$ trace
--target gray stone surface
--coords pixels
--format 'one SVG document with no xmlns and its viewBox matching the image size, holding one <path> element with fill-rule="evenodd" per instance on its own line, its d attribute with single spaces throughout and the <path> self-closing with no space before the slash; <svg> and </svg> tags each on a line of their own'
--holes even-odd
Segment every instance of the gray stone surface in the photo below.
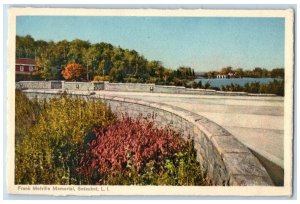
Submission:
<svg viewBox="0 0 300 204">
<path fill-rule="evenodd" d="M 249 151 L 245 146 L 232 136 L 231 135 L 229 136 L 213 136 L 211 139 L 212 142 L 219 153 L 223 155 L 227 153 L 250 153 L 250 149 Z"/>
<path fill-rule="evenodd" d="M 227 153 L 223 155 L 223 160 L 227 169 L 228 172 L 232 175 L 243 175 L 256 176 L 260 176 L 267 177 L 268 175 L 264 167 L 260 164 L 258 160 L 253 154 L 249 153 L 244 153 L 238 152 L 240 153 Z"/>
<path fill-rule="evenodd" d="M 229 181 L 229 185 L 232 186 L 258 186 L 265 185 L 267 183 L 272 183 L 272 182 L 269 177 L 252 176 L 246 175 L 232 175 L 232 176 Z"/>
<path fill-rule="evenodd" d="M 19 89 L 51 89 L 51 82 L 49 81 L 21 81 L 16 83 L 16 88 Z"/>
<path fill-rule="evenodd" d="M 93 83 L 79 82 L 64 82 L 62 86 L 62 89 L 67 90 L 74 90 L 89 91 L 93 91 L 94 89 L 94 85 Z"/>
</svg>

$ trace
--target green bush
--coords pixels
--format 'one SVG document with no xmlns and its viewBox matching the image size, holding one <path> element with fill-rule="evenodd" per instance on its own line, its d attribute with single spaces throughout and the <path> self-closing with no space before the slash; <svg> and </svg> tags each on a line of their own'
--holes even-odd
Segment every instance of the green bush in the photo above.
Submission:
<svg viewBox="0 0 300 204">
<path fill-rule="evenodd" d="M 35 102 L 35 105 L 43 108 L 36 121 L 26 133 L 21 141 L 16 144 L 15 155 L 15 184 L 79 184 L 82 179 L 77 177 L 76 169 L 82 147 L 84 135 L 93 128 L 106 126 L 111 121 L 115 118 L 111 111 L 101 102 L 92 100 L 86 101 L 82 99 L 63 96 L 60 98 L 52 99 L 48 102 Z M 16 95 L 16 100 L 20 100 L 25 104 L 32 104 L 23 95 Z M 22 123 L 16 123 L 16 129 L 22 129 Z"/>
<path fill-rule="evenodd" d="M 29 131 L 37 121 L 37 119 L 39 115 L 43 109 L 43 105 L 42 107 L 35 98 L 35 100 L 29 100 L 21 91 L 17 90 L 16 89 L 15 108 L 15 143 L 19 143 L 22 139 L 23 137 L 29 133 Z"/>
</svg>

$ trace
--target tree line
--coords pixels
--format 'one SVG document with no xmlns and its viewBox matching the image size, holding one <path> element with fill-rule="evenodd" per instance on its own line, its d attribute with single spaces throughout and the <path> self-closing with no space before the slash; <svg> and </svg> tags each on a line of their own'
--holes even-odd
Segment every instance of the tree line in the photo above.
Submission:
<svg viewBox="0 0 300 204">
<path fill-rule="evenodd" d="M 184 85 L 186 81 L 195 78 L 195 71 L 190 67 L 182 66 L 174 70 L 163 66 L 162 62 L 155 60 L 148 60 L 141 54 L 134 50 L 124 49 L 105 42 L 93 43 L 93 44 L 88 41 L 77 39 L 70 41 L 64 40 L 56 42 L 51 41 L 37 40 L 33 39 L 30 35 L 25 36 L 16 36 L 16 58 L 32 58 L 36 60 L 38 67 L 31 78 L 44 80 L 57 79 L 64 79 L 63 71 L 69 66 L 73 67 L 64 72 L 68 75 L 67 80 L 76 80 L 85 81 L 107 79 L 114 82 L 132 82 L 149 83 L 175 85 Z"/>
<path fill-rule="evenodd" d="M 206 89 L 212 89 L 218 91 L 222 91 L 241 92 L 245 92 L 257 94 L 275 94 L 280 96 L 284 96 L 284 79 L 279 80 L 273 79 L 274 80 L 266 84 L 257 82 L 247 83 L 245 85 L 241 85 L 234 83 L 232 83 L 228 85 L 223 85 L 219 88 L 220 87 L 214 87 L 208 82 L 207 82 L 203 84 L 201 81 L 197 82 L 194 81 L 188 88 L 192 88 L 197 89 L 195 88 Z"/>
<path fill-rule="evenodd" d="M 207 72 L 206 77 L 209 78 L 217 78 L 217 75 L 226 75 L 231 74 L 231 76 L 229 77 L 238 78 L 248 77 L 251 78 L 284 78 L 284 68 L 275 68 L 271 70 L 264 68 L 257 67 L 251 70 L 245 70 L 242 68 L 238 68 L 234 69 L 234 68 L 230 66 L 222 68 L 220 71 L 211 71 Z"/>
</svg>

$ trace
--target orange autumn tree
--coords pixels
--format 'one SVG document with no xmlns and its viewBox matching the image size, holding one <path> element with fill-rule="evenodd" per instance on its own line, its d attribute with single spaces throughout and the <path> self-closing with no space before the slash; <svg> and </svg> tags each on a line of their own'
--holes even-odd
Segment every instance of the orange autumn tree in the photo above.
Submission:
<svg viewBox="0 0 300 204">
<path fill-rule="evenodd" d="M 67 80 L 81 80 L 85 78 L 85 76 L 86 72 L 84 68 L 81 64 L 75 63 L 70 63 L 66 65 L 62 71 L 62 73 L 63 77 Z"/>
</svg>

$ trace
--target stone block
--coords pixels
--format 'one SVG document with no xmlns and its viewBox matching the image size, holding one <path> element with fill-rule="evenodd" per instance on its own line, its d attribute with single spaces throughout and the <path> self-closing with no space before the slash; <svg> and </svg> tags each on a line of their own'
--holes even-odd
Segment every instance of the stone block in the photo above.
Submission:
<svg viewBox="0 0 300 204">
<path fill-rule="evenodd" d="M 124 98 L 118 97 L 114 97 L 113 100 L 116 101 L 120 101 L 124 102 L 126 100 Z"/>
<path fill-rule="evenodd" d="M 202 116 L 198 115 L 200 117 L 196 117 L 198 118 L 194 121 L 197 122 L 199 124 L 205 124 L 211 122 L 210 120 Z"/>
<path fill-rule="evenodd" d="M 213 151 L 213 147 L 211 143 L 209 142 L 204 142 L 204 145 L 201 144 L 203 148 L 205 151 L 205 155 L 208 160 L 214 159 Z"/>
<path fill-rule="evenodd" d="M 270 177 L 264 177 L 248 175 L 231 175 L 231 177 L 229 181 L 229 185 L 232 186 L 272 186 L 274 185 L 272 179 L 271 181 Z"/>
<path fill-rule="evenodd" d="M 145 101 L 141 100 L 138 100 L 137 103 L 144 106 L 150 106 L 150 102 Z"/>
<path fill-rule="evenodd" d="M 102 96 L 101 98 L 107 101 L 108 103 L 108 101 L 112 101 L 113 99 L 113 97 L 111 96 Z"/>
<path fill-rule="evenodd" d="M 196 126 L 210 139 L 214 136 L 231 136 L 231 135 L 227 130 L 213 122 L 201 123 L 203 122 L 196 121 Z"/>
<path fill-rule="evenodd" d="M 269 176 L 266 170 L 260 163 L 256 157 L 253 154 L 249 153 L 225 153 L 223 157 L 224 165 L 225 163 L 226 168 L 230 175 L 239 175 L 252 176 L 269 177 Z"/>
<path fill-rule="evenodd" d="M 229 176 L 225 169 L 218 163 L 214 163 L 214 168 L 213 166 L 212 175 L 214 175 L 210 178 L 213 180 L 213 184 L 216 185 L 225 186 L 229 186 Z"/>
<path fill-rule="evenodd" d="M 225 136 L 227 137 L 221 136 L 213 136 L 211 139 L 211 140 L 219 154 L 224 155 L 222 154 L 229 153 L 250 153 L 249 149 L 244 145 L 237 140 L 237 139 L 232 136 Z"/>
<path fill-rule="evenodd" d="M 138 101 L 139 100 L 128 98 L 124 98 L 124 101 L 130 104 L 136 104 Z"/>
</svg>

